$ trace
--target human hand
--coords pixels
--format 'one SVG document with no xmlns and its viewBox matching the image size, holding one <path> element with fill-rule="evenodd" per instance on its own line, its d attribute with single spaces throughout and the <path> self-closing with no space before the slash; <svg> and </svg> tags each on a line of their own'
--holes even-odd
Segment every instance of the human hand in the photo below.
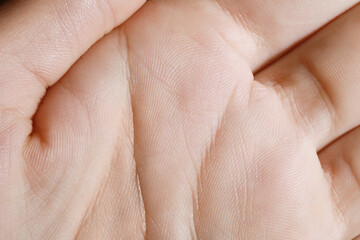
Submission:
<svg viewBox="0 0 360 240">
<path fill-rule="evenodd" d="M 75 32 L 68 28 L 79 18 L 68 8 L 64 21 L 70 25 L 54 24 L 68 34 L 59 35 L 57 31 L 41 32 L 40 37 L 31 32 L 23 36 L 38 38 L 25 47 L 13 41 L 16 22 L 8 20 L 9 27 L 3 29 L 1 41 L 1 74 L 0 157 L 2 165 L 0 169 L 0 228 L 4 238 L 97 239 L 293 239 L 351 239 L 360 234 L 360 199 L 359 132 L 360 113 L 356 104 L 360 101 L 359 63 L 360 37 L 359 19 L 360 7 L 355 7 L 327 25 L 333 19 L 359 2 L 355 1 L 263 1 L 155 0 L 149 2 L 129 21 L 96 44 L 60 79 L 61 75 L 82 52 L 100 35 L 83 22 Z M 46 93 L 42 85 L 53 85 Z M 45 93 L 44 99 L 37 109 L 37 103 Z M 36 110 L 34 121 L 29 120 Z"/>
</svg>

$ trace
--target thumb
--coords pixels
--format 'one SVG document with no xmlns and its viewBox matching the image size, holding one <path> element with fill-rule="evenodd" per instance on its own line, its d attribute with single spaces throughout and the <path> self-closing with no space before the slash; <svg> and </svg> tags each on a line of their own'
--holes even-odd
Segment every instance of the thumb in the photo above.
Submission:
<svg viewBox="0 0 360 240">
<path fill-rule="evenodd" d="M 45 93 L 46 88 L 54 84 L 92 45 L 104 35 L 123 22 L 138 9 L 145 0 L 51 0 L 31 0 L 29 1 L 15 1 L 11 4 L 6 5 L 0 12 L 0 85 L 1 92 L 0 97 L 0 111 L 1 117 L 4 122 L 4 115 L 14 115 L 21 119 L 28 119 L 32 117 L 36 110 L 39 102 Z M 0 128 L 0 132 L 5 129 L 1 129 L 6 123 L 0 122 Z"/>
</svg>

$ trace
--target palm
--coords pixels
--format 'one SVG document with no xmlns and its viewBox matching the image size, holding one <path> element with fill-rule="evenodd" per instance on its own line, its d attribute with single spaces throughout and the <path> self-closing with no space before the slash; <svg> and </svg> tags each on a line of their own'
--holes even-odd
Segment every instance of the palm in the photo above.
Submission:
<svg viewBox="0 0 360 240">
<path fill-rule="evenodd" d="M 13 180 L 0 188 L 6 190 L 0 206 L 1 214 L 7 217 L 4 236 L 10 236 L 11 227 L 18 229 L 18 237 L 28 236 L 50 238 L 138 239 L 145 235 L 151 239 L 350 239 L 359 234 L 360 220 L 355 213 L 360 207 L 360 192 L 357 183 L 357 168 L 355 160 L 359 158 L 354 142 L 360 134 L 355 128 L 360 120 L 360 114 L 356 112 L 356 102 L 360 100 L 358 81 L 354 80 L 354 73 L 360 60 L 354 50 L 360 48 L 356 18 L 360 9 L 355 8 L 276 62 L 265 68 L 270 60 L 330 20 L 335 10 L 309 20 L 311 24 L 298 25 L 296 17 L 287 17 L 279 10 L 279 19 L 270 21 L 263 12 L 266 7 L 249 17 L 257 3 L 238 3 L 234 1 L 160 1 L 147 2 L 133 18 L 98 43 L 55 85 L 48 91 L 34 118 L 34 132 L 26 139 L 19 137 L 23 131 L 27 137 L 29 125 L 24 123 L 22 128 L 8 128 L 13 137 L 11 141 L 0 140 L 23 153 L 10 155 L 15 159 L 22 155 L 20 167 L 7 172 L 8 178 Z M 356 2 L 338 3 L 331 7 L 346 9 Z M 13 192 L 11 183 L 21 190 Z M 335 143 L 330 143 L 352 129 Z M 333 36 L 340 28 L 343 33 Z"/>
</svg>

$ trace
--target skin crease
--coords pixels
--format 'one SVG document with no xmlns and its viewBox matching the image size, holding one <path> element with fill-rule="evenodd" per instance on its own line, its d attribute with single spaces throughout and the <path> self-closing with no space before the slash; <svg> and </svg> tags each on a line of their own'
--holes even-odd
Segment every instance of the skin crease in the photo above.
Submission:
<svg viewBox="0 0 360 240">
<path fill-rule="evenodd" d="M 104 25 L 107 33 L 120 24 L 141 5 L 141 1 L 122 14 L 125 5 L 117 6 L 109 0 L 95 11 L 96 1 L 79 2 L 55 1 L 52 9 L 62 17 L 43 25 L 42 12 L 46 17 L 48 4 L 39 9 L 39 1 L 31 1 L 20 18 L 8 5 L 9 13 L 0 13 L 7 22 L 0 30 L 0 90 L 0 239 L 305 239 L 355 239 L 360 233 L 359 143 L 360 139 L 358 103 L 360 99 L 359 91 L 360 37 L 358 1 L 295 1 L 175 0 L 150 0 L 125 23 L 102 38 Z M 29 17 L 36 19 L 14 38 L 15 27 Z M 29 39 L 34 23 L 44 33 Z"/>
</svg>

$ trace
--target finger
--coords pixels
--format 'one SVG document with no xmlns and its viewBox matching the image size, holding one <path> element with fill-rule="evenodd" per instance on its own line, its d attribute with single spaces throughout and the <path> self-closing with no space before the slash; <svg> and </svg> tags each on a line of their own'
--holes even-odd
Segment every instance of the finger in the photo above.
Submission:
<svg viewBox="0 0 360 240">
<path fill-rule="evenodd" d="M 143 234 L 143 211 L 138 190 L 136 170 L 133 155 L 133 136 L 131 103 L 129 91 L 129 74 L 126 62 L 126 41 L 124 35 L 112 34 L 103 39 L 86 53 L 71 69 L 63 78 L 49 90 L 34 118 L 34 133 L 27 143 L 24 149 L 25 164 L 24 171 L 27 193 L 33 204 L 26 205 L 30 219 L 37 219 L 36 225 L 44 227 L 32 229 L 32 236 L 40 236 L 34 238 L 47 238 L 42 229 L 56 229 L 55 233 L 59 239 L 73 239 L 76 233 L 79 237 L 96 236 L 102 238 L 111 233 L 109 238 L 120 239 L 136 239 Z M 48 205 L 41 204 L 47 198 Z"/>
<path fill-rule="evenodd" d="M 319 153 L 319 157 L 321 161 L 324 170 L 332 186 L 332 196 L 339 214 L 340 215 L 344 225 L 346 236 L 342 239 L 352 239 L 360 234 L 360 217 L 359 213 L 360 209 L 360 187 L 359 183 L 360 175 L 360 126 L 349 133 L 345 135 Z"/>
<path fill-rule="evenodd" d="M 234 31 L 230 31 L 225 34 L 230 41 L 229 42 L 239 50 L 243 54 L 250 64 L 252 68 L 256 71 L 272 59 L 280 55 L 285 51 L 300 42 L 338 16 L 359 2 L 358 0 L 331 0 L 327 1 L 317 0 L 295 0 L 265 1 L 259 1 L 247 0 L 243 1 L 233 0 L 217 0 L 216 2 L 232 16 L 240 26 L 246 30 L 253 43 L 246 43 L 244 35 L 235 36 Z"/>
<path fill-rule="evenodd" d="M 0 109 L 11 110 L 24 117 L 28 118 L 32 116 L 46 88 L 55 83 L 86 50 L 106 33 L 129 17 L 145 0 L 87 0 L 83 1 L 67 0 L 48 1 L 44 0 L 32 0 L 27 2 L 19 1 L 7 5 L 0 13 L 1 24 L 0 31 L 0 87 L 1 91 L 0 104 Z"/>
<path fill-rule="evenodd" d="M 318 150 L 346 132 L 359 125 L 360 121 L 360 113 L 357 109 L 360 101 L 360 81 L 358 81 L 360 60 L 360 26 L 359 22 L 360 6 L 358 6 L 334 22 L 317 34 L 311 39 L 276 63 L 257 75 L 254 79 L 273 88 L 280 96 L 298 124 L 311 137 Z"/>
</svg>

